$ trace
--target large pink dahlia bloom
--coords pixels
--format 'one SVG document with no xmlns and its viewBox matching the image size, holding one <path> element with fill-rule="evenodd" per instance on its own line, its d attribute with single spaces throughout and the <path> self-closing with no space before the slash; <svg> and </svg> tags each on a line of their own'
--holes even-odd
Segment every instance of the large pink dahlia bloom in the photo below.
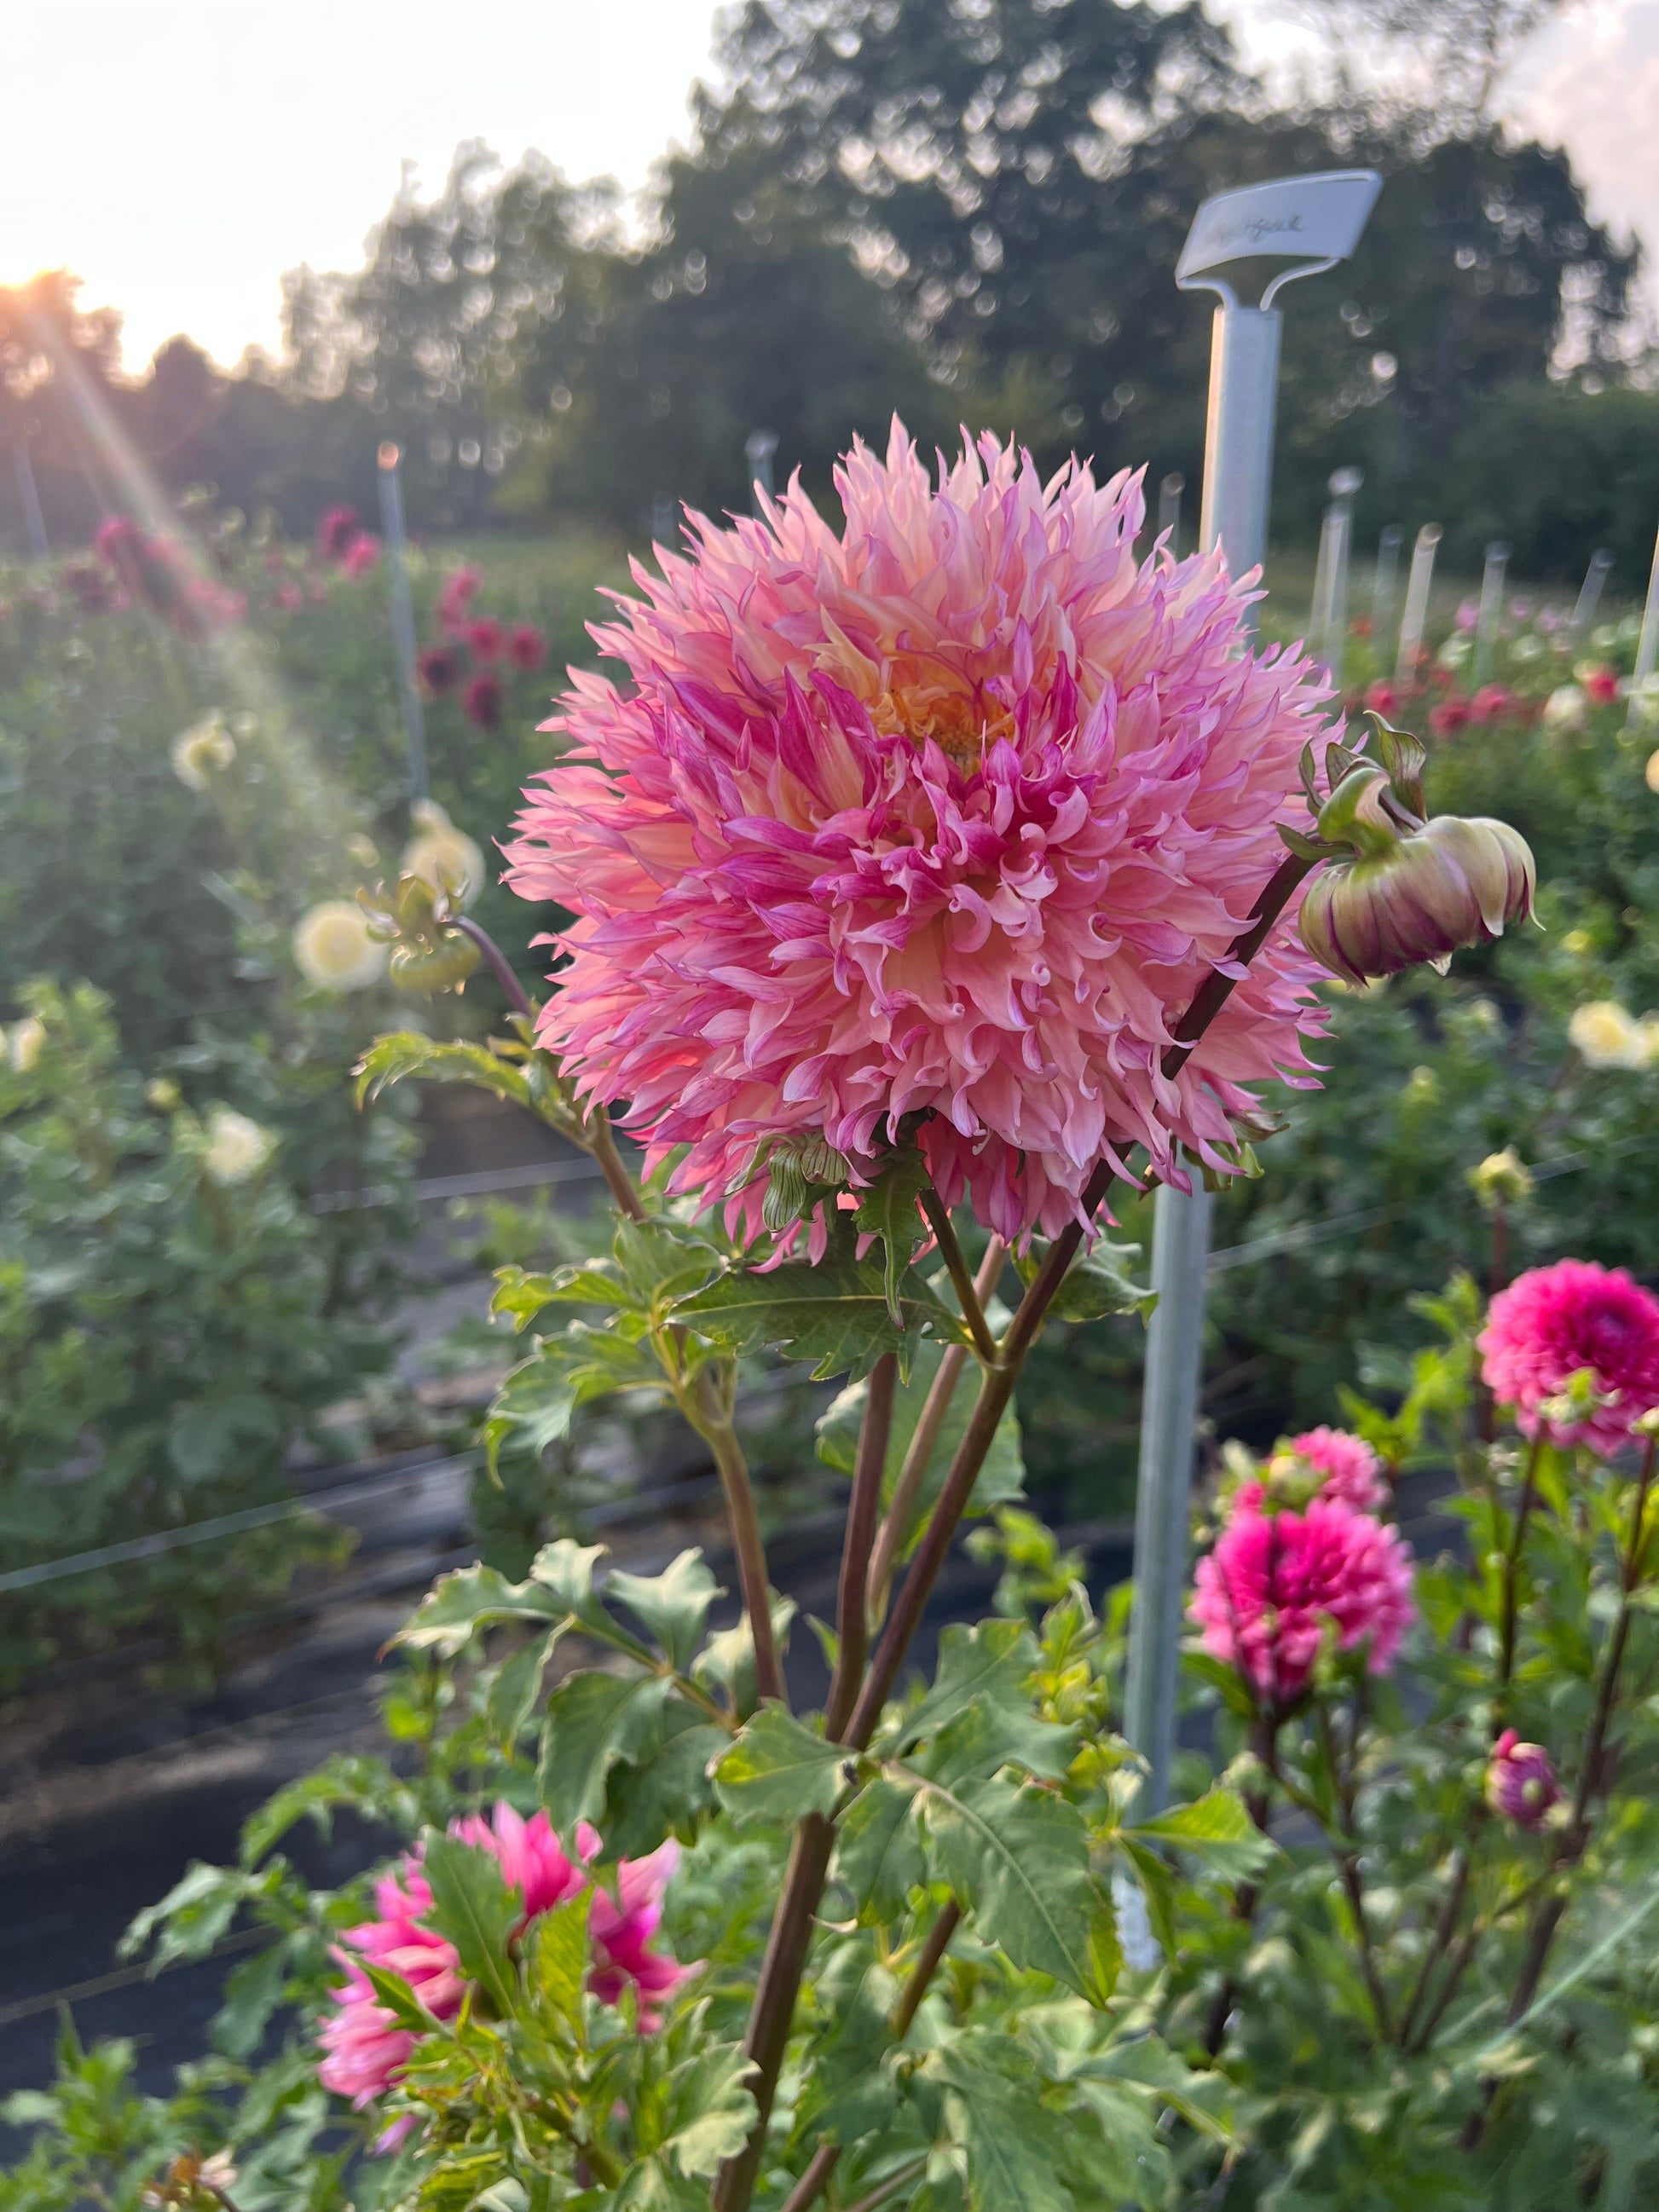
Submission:
<svg viewBox="0 0 1659 2212">
<path fill-rule="evenodd" d="M 1189 1610 L 1207 1652 L 1236 1668 L 1270 1709 L 1288 1706 L 1305 1690 L 1328 1633 L 1342 1651 L 1364 1645 L 1368 1671 L 1379 1674 L 1389 1667 L 1414 1613 L 1411 1558 L 1398 1531 L 1347 1506 L 1316 1497 L 1304 1512 L 1238 1512 L 1196 1570 Z"/>
<path fill-rule="evenodd" d="M 417 2042 L 380 2003 L 359 1961 L 365 1959 L 405 1980 L 416 1999 L 439 2021 L 454 2016 L 467 1988 L 454 1948 L 425 1924 L 434 1900 L 417 1851 L 376 1884 L 377 1918 L 345 1931 L 337 1956 L 348 1977 L 333 1994 L 337 2010 L 319 2033 L 325 2053 L 319 2078 L 360 2109 L 386 2091 Z M 587 1924 L 593 1958 L 588 1984 L 604 2002 L 615 2004 L 630 1982 L 636 1991 L 640 2027 L 652 2033 L 659 2024 L 665 2002 L 696 1968 L 680 1966 L 650 1946 L 661 1918 L 663 1893 L 678 1863 L 678 1846 L 671 1841 L 642 1860 L 621 1863 L 617 1870 L 617 1899 L 595 1885 Z M 507 1885 L 524 1900 L 520 1931 L 539 1915 L 577 1895 L 590 1880 L 584 1861 L 600 1848 L 598 1833 L 585 1824 L 577 1838 L 583 1857 L 573 1862 L 562 1848 L 544 1811 L 526 1820 L 501 1802 L 489 1822 L 476 1814 L 452 1822 L 451 1834 L 496 1856 Z M 408 2130 L 398 2122 L 389 2135 L 398 2137 Z"/>
<path fill-rule="evenodd" d="M 764 1140 L 821 1132 L 861 1173 L 910 1115 L 939 1189 L 1009 1237 L 1064 1225 L 1097 1163 L 1143 1142 L 1164 1175 L 1180 1140 L 1215 1165 L 1262 1080 L 1310 1081 L 1302 1042 L 1317 1026 L 1313 964 L 1284 921 L 1181 1073 L 1166 1080 L 1158 1063 L 1202 977 L 1228 951 L 1284 854 L 1273 825 L 1300 816 L 1297 757 L 1320 722 L 1320 680 L 1299 655 L 1240 650 L 1248 594 L 1214 557 L 1134 556 L 1145 510 L 1138 477 L 1100 485 L 1075 461 L 1045 486 L 1027 456 L 988 435 L 931 479 L 896 422 L 884 462 L 857 445 L 836 474 L 846 525 L 834 531 L 799 489 L 727 530 L 693 517 L 694 551 L 633 572 L 642 596 L 592 635 L 632 682 L 576 672 L 556 720 L 572 750 L 530 788 L 508 851 L 508 880 L 527 898 L 562 902 L 578 919 L 557 942 L 568 958 L 540 1029 L 587 1095 L 622 1102 L 653 1158 L 686 1145 L 678 1188 L 744 1196 L 733 1214 L 757 1229 Z"/>
<path fill-rule="evenodd" d="M 1514 1407 L 1518 1427 L 1529 1437 L 1542 1429 L 1557 1443 L 1584 1443 L 1601 1455 L 1611 1454 L 1628 1441 L 1631 1423 L 1659 1404 L 1659 1299 L 1625 1273 L 1571 1258 L 1523 1273 L 1492 1299 L 1479 1343 L 1486 1383 L 1498 1401 Z M 1589 1370 L 1605 1402 L 1589 1421 L 1564 1425 L 1547 1419 L 1541 1408 L 1565 1392 L 1575 1374 Z"/>
</svg>

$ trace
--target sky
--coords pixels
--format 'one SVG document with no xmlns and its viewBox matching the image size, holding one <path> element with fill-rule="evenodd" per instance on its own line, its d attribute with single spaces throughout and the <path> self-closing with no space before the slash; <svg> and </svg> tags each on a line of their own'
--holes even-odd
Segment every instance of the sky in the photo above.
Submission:
<svg viewBox="0 0 1659 2212">
<path fill-rule="evenodd" d="M 319 270 L 358 266 L 367 234 L 392 199 L 405 161 L 428 188 L 440 184 L 459 142 L 479 137 L 510 160 L 534 146 L 574 179 L 605 173 L 637 189 L 670 140 L 689 136 L 688 89 L 708 68 L 712 0 L 11 0 L 4 10 L 9 98 L 0 129 L 0 285 L 65 264 L 84 279 L 83 301 L 123 312 L 126 365 L 140 368 L 166 338 L 184 330 L 228 366 L 250 344 L 279 346 L 282 272 L 305 262 Z M 1518 67 L 1507 99 L 1516 119 L 1570 150 L 1601 216 L 1644 231 L 1659 258 L 1659 0 L 1579 0 L 1567 21 L 1544 33 Z M 1248 21 L 1259 0 L 1230 0 Z M 1649 271 L 1649 298 L 1659 305 L 1659 275 Z"/>
</svg>

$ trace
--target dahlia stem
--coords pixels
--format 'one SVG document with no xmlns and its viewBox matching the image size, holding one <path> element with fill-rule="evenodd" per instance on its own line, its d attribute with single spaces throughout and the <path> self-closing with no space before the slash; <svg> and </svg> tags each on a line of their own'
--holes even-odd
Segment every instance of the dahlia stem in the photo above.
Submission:
<svg viewBox="0 0 1659 2212">
<path fill-rule="evenodd" d="M 890 2019 L 894 2040 L 903 2040 L 963 1916 L 959 1905 L 953 1898 L 940 1910 Z"/>
<path fill-rule="evenodd" d="M 1229 948 L 1226 964 L 1247 965 L 1260 949 L 1301 882 L 1322 862 L 1287 854 L 1257 898 L 1249 924 Z M 1199 1040 L 1230 998 L 1240 978 L 1224 974 L 1219 966 L 1212 969 L 1173 1030 L 1174 1043 L 1164 1054 L 1160 1070 L 1166 1078 L 1172 1077 L 1186 1062 Z"/>
<path fill-rule="evenodd" d="M 978 1358 L 987 1366 L 995 1364 L 999 1349 L 987 1323 L 975 1283 L 959 1244 L 948 1210 L 931 1185 L 921 1193 L 920 1202 L 943 1257 Z"/>
<path fill-rule="evenodd" d="M 1504 1564 L 1498 1680 L 1501 1692 L 1507 1692 L 1512 1678 L 1516 1644 L 1519 1566 L 1529 1518 L 1535 1497 L 1536 1476 L 1545 1435 L 1541 1425 L 1529 1449 L 1521 1497 Z"/>
<path fill-rule="evenodd" d="M 1564 1876 L 1582 1857 L 1589 1839 L 1589 1811 L 1602 1778 L 1607 1735 L 1616 1705 L 1618 1686 L 1634 1612 L 1633 1602 L 1645 1553 L 1644 1522 L 1655 1469 L 1656 1438 L 1648 1437 L 1633 1504 L 1630 1540 L 1621 1571 L 1621 1603 L 1607 1646 L 1583 1765 L 1570 1820 L 1556 1854 L 1556 1871 Z M 1547 1900 L 1535 1917 L 1507 2019 L 1513 2024 L 1530 2006 L 1569 1899 L 1564 1889 Z"/>
<path fill-rule="evenodd" d="M 890 2025 L 894 2041 L 902 2041 L 961 1919 L 961 1909 L 953 1899 L 940 1911 L 896 2007 Z M 828 2184 L 840 2157 L 840 2145 L 827 2143 L 820 2145 L 781 2212 L 806 2212 Z"/>
<path fill-rule="evenodd" d="M 751 2198 L 764 2152 L 769 2121 L 793 2021 L 794 2006 L 833 1844 L 834 1829 L 829 1820 L 812 1814 L 796 1826 L 784 1883 L 763 1961 L 745 2045 L 754 2068 L 749 2084 L 757 2103 L 757 2118 L 743 2149 L 722 2166 L 711 2196 L 714 2212 L 744 2212 Z"/>
<path fill-rule="evenodd" d="M 867 1610 L 872 1628 L 879 1626 L 885 1613 L 896 1556 L 967 1360 L 967 1348 L 958 1344 L 945 1347 L 902 1463 L 891 1500 L 877 1538 L 867 1583 Z M 990 1239 L 973 1285 L 982 1311 L 995 1286 L 1006 1256 L 1006 1243 L 994 1233 Z"/>
<path fill-rule="evenodd" d="M 586 1146 L 600 1169 L 614 1202 L 627 1218 L 640 1223 L 647 1218 L 647 1209 L 616 1145 L 614 1133 L 605 1107 L 596 1103 L 583 1123 Z"/>
<path fill-rule="evenodd" d="M 837 1607 L 837 1656 L 826 1711 L 826 1735 L 840 1737 L 864 1674 L 869 1644 L 866 1593 L 877 1528 L 896 1385 L 897 1354 L 890 1351 L 877 1360 L 869 1379 L 844 1536 Z"/>
<path fill-rule="evenodd" d="M 691 1394 L 681 1401 L 689 1419 L 712 1449 L 720 1476 L 737 1561 L 741 1599 L 750 1622 L 755 1653 L 757 1685 L 761 1698 L 788 1703 L 771 1620 L 769 1580 L 756 1501 L 745 1460 L 721 1390 L 717 1388 L 709 1365 L 698 1372 Z"/>
<path fill-rule="evenodd" d="M 881 2182 L 848 2209 L 848 2212 L 874 2212 L 891 2197 L 921 2177 L 929 2161 L 925 2155 L 912 2160 Z"/>
<path fill-rule="evenodd" d="M 820 2145 L 781 2209 L 781 2212 L 807 2212 L 827 2185 L 839 2160 L 841 2146 L 831 2142 Z"/>
<path fill-rule="evenodd" d="M 1472 1866 L 1472 1851 L 1467 1844 L 1459 1844 L 1455 1852 L 1451 1877 L 1431 1940 L 1398 2025 L 1397 2039 L 1402 2052 L 1410 2049 L 1417 2017 L 1425 2000 L 1437 1967 L 1445 1954 L 1455 1936 L 1468 1885 Z"/>
<path fill-rule="evenodd" d="M 514 1012 L 523 1018 L 533 1018 L 535 1009 L 521 982 L 494 939 L 477 923 L 464 916 L 457 917 L 452 925 L 477 946 Z"/>
</svg>

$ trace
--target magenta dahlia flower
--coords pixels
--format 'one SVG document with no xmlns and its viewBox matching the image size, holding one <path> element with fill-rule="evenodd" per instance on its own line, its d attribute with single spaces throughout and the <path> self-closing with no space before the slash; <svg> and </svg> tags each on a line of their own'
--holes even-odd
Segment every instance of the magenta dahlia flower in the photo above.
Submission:
<svg viewBox="0 0 1659 2212">
<path fill-rule="evenodd" d="M 1368 1672 L 1380 1674 L 1390 1666 L 1414 1612 L 1410 1555 L 1397 1530 L 1351 1508 L 1316 1497 L 1304 1512 L 1237 1512 L 1196 1571 L 1189 1611 L 1208 1653 L 1237 1668 L 1269 1710 L 1291 1705 L 1306 1688 L 1328 1636 L 1341 1651 L 1364 1646 Z"/>
<path fill-rule="evenodd" d="M 1486 1776 L 1485 1795 L 1495 1812 L 1524 1827 L 1537 1827 L 1560 1793 L 1552 1761 L 1542 1747 L 1519 1740 L 1515 1729 L 1504 1730 L 1495 1744 Z"/>
<path fill-rule="evenodd" d="M 1241 1483 L 1229 1502 L 1232 1513 L 1261 1511 L 1269 1496 L 1280 1504 L 1300 1506 L 1316 1496 L 1328 1504 L 1341 1504 L 1358 1512 L 1375 1512 L 1386 1504 L 1391 1493 L 1377 1454 L 1366 1442 L 1352 1433 L 1322 1425 L 1282 1443 L 1267 1464 L 1264 1480 Z"/>
<path fill-rule="evenodd" d="M 1138 477 L 1100 485 L 1075 461 L 1044 485 L 1029 457 L 987 436 L 931 481 L 907 434 L 896 422 L 884 463 L 858 444 L 836 473 L 846 526 L 837 533 L 798 488 L 726 530 L 695 517 L 690 556 L 662 552 L 662 580 L 635 564 L 641 598 L 592 634 L 630 682 L 574 671 L 556 720 L 572 750 L 531 787 L 510 848 L 508 879 L 527 899 L 560 902 L 578 918 L 556 942 L 567 959 L 540 1030 L 586 1096 L 623 1102 L 653 1161 L 684 1145 L 673 1187 L 730 1200 L 732 1225 L 758 1231 L 768 1140 L 824 1137 L 863 1181 L 902 1123 L 914 1128 L 945 1202 L 970 1195 L 981 1220 L 1012 1239 L 1072 1220 L 1093 1168 L 1144 1143 L 1159 1175 L 1182 1180 L 1177 1143 L 1218 1169 L 1261 1081 L 1312 1082 L 1303 1044 L 1320 1024 L 1310 963 L 1286 916 L 1180 1073 L 1159 1071 L 1176 1024 L 1214 963 L 1224 960 L 1283 856 L 1274 825 L 1300 815 L 1297 757 L 1319 725 L 1322 680 L 1299 654 L 1243 649 L 1249 592 L 1213 557 L 1134 556 L 1145 510 Z"/>
<path fill-rule="evenodd" d="M 1326 1504 L 1343 1504 L 1359 1512 L 1375 1512 L 1388 1502 L 1390 1493 L 1377 1453 L 1360 1437 L 1322 1425 L 1292 1438 L 1287 1449 L 1319 1476 L 1317 1494 Z"/>
<path fill-rule="evenodd" d="M 347 1972 L 346 1982 L 333 1992 L 336 2011 L 319 2033 L 325 2056 L 319 2071 L 323 2086 L 349 2097 L 359 2110 L 388 2089 L 418 2039 L 379 2002 L 360 1960 L 400 1976 L 423 2007 L 440 2021 L 454 2016 L 468 1988 L 453 1946 L 424 1924 L 434 1900 L 416 1850 L 376 1885 L 377 1918 L 346 1931 L 335 1954 Z M 671 1841 L 642 1860 L 621 1863 L 616 1870 L 617 1899 L 595 1884 L 587 1924 L 593 1958 L 588 1984 L 604 2002 L 615 2004 L 630 1983 L 635 1990 L 640 2027 L 648 2033 L 659 2027 L 665 2003 L 696 1968 L 679 1965 L 651 1946 L 661 1917 L 663 1893 L 678 1863 L 678 1846 Z M 544 1811 L 526 1820 L 501 1802 L 489 1822 L 476 1814 L 452 1822 L 451 1834 L 496 1856 L 506 1881 L 524 1901 L 519 1933 L 539 1915 L 579 1893 L 590 1880 L 585 1863 L 599 1849 L 599 1836 L 585 1824 L 577 1835 L 582 1857 L 574 1861 L 564 1853 Z M 389 2134 L 399 2137 L 408 2128 L 399 2122 Z"/>
<path fill-rule="evenodd" d="M 1483 1378 L 1497 1401 L 1514 1407 L 1518 1427 L 1529 1437 L 1543 1431 L 1558 1445 L 1583 1443 L 1604 1456 L 1626 1443 L 1632 1423 L 1659 1403 L 1659 1299 L 1621 1270 L 1607 1270 L 1592 1262 L 1568 1259 L 1522 1274 L 1492 1299 L 1478 1346 L 1483 1356 Z M 1589 1371 L 1602 1403 L 1587 1420 L 1565 1425 L 1551 1419 L 1542 1409 L 1565 1392 L 1575 1376 Z"/>
</svg>

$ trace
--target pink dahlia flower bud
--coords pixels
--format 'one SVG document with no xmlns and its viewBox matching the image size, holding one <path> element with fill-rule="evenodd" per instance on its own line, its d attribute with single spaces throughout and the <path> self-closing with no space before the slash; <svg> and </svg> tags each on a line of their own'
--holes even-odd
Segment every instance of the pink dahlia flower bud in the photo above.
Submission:
<svg viewBox="0 0 1659 2212">
<path fill-rule="evenodd" d="M 1231 1521 L 1211 1553 L 1198 1564 L 1189 1610 L 1207 1652 L 1237 1668 L 1269 1711 L 1284 1711 L 1306 1691 L 1322 1650 L 1328 1642 L 1343 1652 L 1364 1646 L 1368 1672 L 1381 1674 L 1389 1668 L 1414 1613 L 1412 1564 L 1398 1531 L 1346 1506 L 1314 1498 L 1304 1513 L 1241 1511 Z"/>
<path fill-rule="evenodd" d="M 453 1946 L 425 1924 L 434 1900 L 416 1850 L 375 1886 L 378 1917 L 346 1931 L 335 1954 L 348 1978 L 333 1993 L 334 2012 L 319 2035 L 325 2052 L 319 2079 L 361 2110 L 391 2087 L 418 2041 L 378 2000 L 360 1960 L 400 1976 L 425 2009 L 441 2021 L 454 2017 L 470 1988 Z M 630 1984 L 635 1991 L 640 2028 L 655 2033 L 668 2000 L 696 1968 L 679 1965 L 651 1945 L 661 1917 L 663 1893 L 678 1863 L 678 1846 L 671 1841 L 642 1860 L 621 1862 L 616 1871 L 617 1896 L 594 1884 L 587 1929 L 593 1957 L 588 1984 L 605 2002 L 615 2004 Z M 579 1894 L 591 1881 L 586 1863 L 599 1849 L 599 1835 L 585 1823 L 577 1838 L 582 1857 L 568 1858 L 543 1811 L 526 1820 L 501 1802 L 489 1822 L 476 1814 L 454 1821 L 449 1832 L 462 1841 L 491 1852 L 524 1907 L 514 1941 L 541 1914 Z"/>
<path fill-rule="evenodd" d="M 1492 1299 L 1478 1346 L 1483 1358 L 1483 1379 L 1498 1401 L 1514 1407 L 1517 1425 L 1529 1437 L 1542 1432 L 1559 1445 L 1582 1443 L 1606 1456 L 1626 1443 L 1633 1424 L 1659 1403 L 1659 1299 L 1625 1273 L 1572 1258 L 1525 1273 Z M 1587 1394 L 1577 1379 L 1587 1376 L 1592 1387 Z"/>
<path fill-rule="evenodd" d="M 508 854 L 514 888 L 574 915 L 539 1033 L 587 1097 L 622 1102 L 653 1165 L 680 1149 L 672 1187 L 728 1203 L 735 1233 L 760 1234 L 769 1143 L 823 1138 L 862 1182 L 911 1128 L 947 1206 L 969 1196 L 981 1221 L 1011 1240 L 1067 1225 L 1097 1166 L 1145 1145 L 1155 1175 L 1187 1181 L 1179 1148 L 1220 1174 L 1239 1171 L 1236 1139 L 1264 1081 L 1313 1082 L 1304 1044 L 1320 1030 L 1310 963 L 1288 919 L 1278 922 L 1187 1063 L 1164 1075 L 1176 1024 L 1238 936 L 1283 858 L 1278 836 L 1327 691 L 1305 656 L 1249 646 L 1247 593 L 1214 556 L 1136 557 L 1146 509 L 1137 476 L 1099 484 L 1076 462 L 1046 483 L 1029 456 L 987 435 L 931 477 L 897 423 L 883 460 L 859 444 L 836 471 L 845 527 L 824 519 L 798 485 L 730 529 L 695 519 L 690 553 L 667 553 L 596 638 L 626 680 L 576 672 L 555 720 L 566 756 L 531 787 Z"/>
<path fill-rule="evenodd" d="M 1303 1508 L 1316 1495 L 1328 1504 L 1340 1503 L 1360 1513 L 1379 1511 L 1389 1500 L 1390 1490 L 1378 1455 L 1366 1442 L 1351 1433 L 1322 1425 L 1280 1443 L 1267 1464 L 1261 1480 L 1243 1481 L 1231 1494 L 1229 1509 L 1235 1513 L 1262 1510 L 1270 1499 L 1275 1507 Z"/>
<path fill-rule="evenodd" d="M 1494 818 L 1440 816 L 1416 824 L 1398 804 L 1384 768 L 1365 760 L 1344 778 L 1319 815 L 1321 837 L 1349 846 L 1354 857 L 1328 861 L 1310 883 L 1299 916 L 1303 942 L 1326 969 L 1354 982 L 1380 978 L 1425 963 L 1445 963 L 1455 950 L 1499 937 L 1507 922 L 1531 918 L 1534 884 L 1533 855 L 1519 833 Z"/>
<path fill-rule="evenodd" d="M 523 673 L 533 673 L 542 667 L 547 657 L 547 641 L 543 632 L 533 623 L 525 623 L 514 627 L 507 638 L 507 653 L 514 666 Z"/>
<path fill-rule="evenodd" d="M 1538 1826 L 1560 1794 L 1553 1764 L 1542 1747 L 1519 1740 L 1515 1730 L 1508 1729 L 1497 1740 L 1487 1769 L 1484 1790 L 1490 1806 L 1501 1816 L 1528 1829 Z"/>
</svg>

